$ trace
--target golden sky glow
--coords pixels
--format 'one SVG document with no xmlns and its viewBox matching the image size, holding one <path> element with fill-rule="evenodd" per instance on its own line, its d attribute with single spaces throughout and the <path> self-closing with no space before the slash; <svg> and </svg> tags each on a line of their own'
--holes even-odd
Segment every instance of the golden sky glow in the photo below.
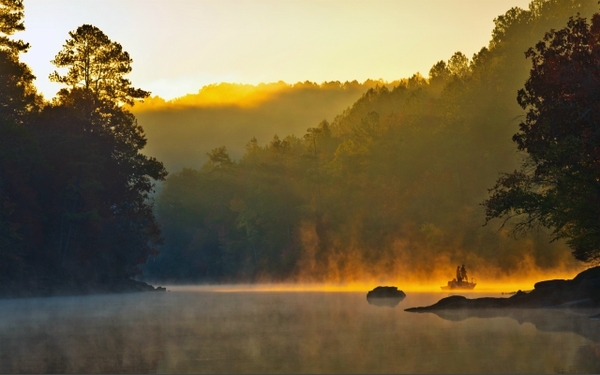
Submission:
<svg viewBox="0 0 600 375">
<path fill-rule="evenodd" d="M 134 109 L 136 112 L 168 108 L 173 109 L 188 107 L 238 106 L 239 107 L 253 107 L 271 98 L 275 95 L 291 89 L 291 85 L 281 82 L 256 85 L 224 83 L 204 85 L 196 94 L 188 94 L 166 102 L 159 97 L 151 97 L 136 105 Z"/>
<path fill-rule="evenodd" d="M 21 59 L 30 65 L 37 77 L 36 86 L 49 99 L 60 87 L 48 81 L 47 76 L 54 69 L 50 62 L 68 37 L 68 32 L 85 23 L 96 25 L 113 40 L 121 43 L 134 60 L 133 71 L 129 77 L 134 85 L 167 99 L 197 92 L 204 85 L 222 82 L 253 83 L 282 81 L 290 83 L 308 80 L 316 82 L 379 79 L 393 81 L 420 72 L 426 76 L 430 67 L 439 60 L 447 60 L 456 50 L 471 56 L 488 43 L 493 26 L 493 19 L 515 5 L 526 9 L 530 0 L 370 0 L 366 1 L 338 0 L 309 1 L 283 0 L 84 0 L 25 0 L 26 31 L 15 35 L 33 46 Z"/>
</svg>

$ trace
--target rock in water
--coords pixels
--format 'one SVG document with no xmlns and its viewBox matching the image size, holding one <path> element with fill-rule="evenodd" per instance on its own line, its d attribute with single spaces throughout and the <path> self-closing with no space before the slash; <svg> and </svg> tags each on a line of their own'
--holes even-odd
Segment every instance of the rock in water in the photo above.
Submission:
<svg viewBox="0 0 600 375">
<path fill-rule="evenodd" d="M 371 304 L 379 306 L 383 306 L 394 307 L 400 303 L 406 296 L 404 292 L 393 286 L 379 286 L 372 290 L 367 293 L 367 301 Z"/>
</svg>

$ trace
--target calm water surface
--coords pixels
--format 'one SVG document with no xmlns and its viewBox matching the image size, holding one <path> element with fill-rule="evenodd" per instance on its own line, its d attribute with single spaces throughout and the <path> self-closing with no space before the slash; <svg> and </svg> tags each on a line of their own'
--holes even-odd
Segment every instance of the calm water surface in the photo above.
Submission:
<svg viewBox="0 0 600 375">
<path fill-rule="evenodd" d="M 417 314 L 404 312 L 404 308 L 431 304 L 448 295 L 441 293 L 408 293 L 407 298 L 394 308 L 368 305 L 365 293 L 343 292 L 217 292 L 205 289 L 155 293 L 0 300 L 0 373 L 128 373 L 255 373 L 260 372 L 295 373 L 513 373 L 600 372 L 600 321 L 587 319 L 594 311 L 537 310 L 481 311 L 470 315 L 465 312 L 452 312 L 438 315 L 430 313 Z"/>
</svg>

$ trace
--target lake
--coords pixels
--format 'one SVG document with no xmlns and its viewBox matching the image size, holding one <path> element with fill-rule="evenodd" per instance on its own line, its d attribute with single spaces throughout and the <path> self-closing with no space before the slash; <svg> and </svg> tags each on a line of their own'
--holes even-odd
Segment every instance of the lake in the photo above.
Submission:
<svg viewBox="0 0 600 375">
<path fill-rule="evenodd" d="M 169 292 L 0 300 L 0 373 L 257 373 L 523 373 L 600 372 L 600 321 L 587 319 L 595 311 L 573 310 L 518 310 L 439 313 L 407 313 L 404 308 L 433 304 L 448 293 L 411 293 L 396 307 L 370 305 L 366 300 L 366 292 L 247 291 L 206 287 L 174 288 Z"/>
</svg>

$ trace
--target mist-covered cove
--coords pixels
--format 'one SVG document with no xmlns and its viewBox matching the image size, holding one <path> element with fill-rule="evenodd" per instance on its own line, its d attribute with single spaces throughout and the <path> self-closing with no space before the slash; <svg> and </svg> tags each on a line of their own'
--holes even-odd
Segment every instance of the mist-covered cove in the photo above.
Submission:
<svg viewBox="0 0 600 375">
<path fill-rule="evenodd" d="M 428 37 L 399 62 L 386 54 L 403 46 L 394 34 L 404 27 L 401 35 L 443 37 L 458 24 L 476 34 L 458 15 L 476 7 L 458 2 L 443 16 L 453 24 L 441 33 L 423 33 L 396 18 L 366 26 L 370 11 L 411 1 L 360 2 L 369 12 L 344 22 L 360 34 L 337 33 L 330 53 L 347 43 L 354 56 L 369 57 L 368 75 L 332 76 L 319 83 L 310 75 L 295 83 L 283 81 L 284 64 L 276 58 L 260 65 L 278 76 L 273 82 L 216 82 L 170 101 L 150 92 L 149 81 L 163 81 L 165 72 L 181 75 L 173 63 L 182 61 L 205 73 L 205 63 L 192 63 L 191 53 L 201 51 L 207 60 L 218 60 L 201 47 L 205 39 L 225 51 L 233 47 L 216 39 L 221 25 L 208 35 L 187 31 L 184 21 L 177 24 L 178 37 L 167 38 L 161 27 L 160 39 L 175 42 L 195 36 L 178 54 L 161 53 L 169 62 L 143 59 L 134 48 L 159 46 L 154 32 L 137 33 L 134 42 L 110 24 L 126 13 L 107 3 L 111 16 L 106 21 L 45 16 L 43 22 L 25 16 L 35 5 L 27 0 L 0 0 L 0 373 L 600 373 L 600 10 L 597 0 L 532 0 L 526 8 L 510 7 L 489 20 L 489 41 L 476 50 L 437 50 Z M 253 39 L 284 56 L 293 51 L 324 68 L 358 62 L 355 58 L 319 58 L 312 49 L 345 17 L 341 11 L 323 22 L 314 22 L 325 2 L 303 2 L 310 20 L 292 28 L 301 33 L 328 25 L 307 51 L 289 38 L 283 51 L 263 37 Z M 74 29 L 60 31 L 63 44 L 40 43 L 55 71 L 41 74 L 22 59 L 35 44 L 18 33 L 27 30 L 58 30 L 67 25 Z M 415 53 L 434 52 L 428 68 L 406 76 L 399 70 Z M 430 25 L 442 1 L 410 16 L 421 25 Z M 245 46 L 234 60 L 241 69 L 255 56 L 268 56 Z M 44 97 L 36 86 L 44 78 L 56 85 L 56 96 Z M 284 29 L 262 18 L 258 27 L 267 35 L 280 34 Z M 297 18 L 296 2 L 272 1 Z M 388 65 L 398 72 L 383 80 L 376 67 Z M 139 12 L 113 26 L 138 25 Z M 250 31 L 240 25 L 218 22 L 234 33 Z M 375 41 L 389 41 L 389 47 L 369 52 Z M 144 82 L 141 66 L 157 69 Z M 246 2 L 263 15 L 264 2 Z M 224 13 L 235 16 L 244 8 L 236 5 Z M 141 8 L 156 11 L 158 2 Z M 169 7 L 181 10 L 183 1 Z"/>
<path fill-rule="evenodd" d="M 477 316 L 470 316 L 465 312 L 426 313 L 420 314 L 404 312 L 405 308 L 431 304 L 450 294 L 446 293 L 407 293 L 407 297 L 394 308 L 370 305 L 365 298 L 366 292 L 293 292 L 237 291 L 214 287 L 171 288 L 168 293 L 142 293 L 64 297 L 11 299 L 0 301 L 0 372 L 6 373 L 285 373 L 521 373 L 600 372 L 600 348 L 597 321 L 587 319 L 593 311 L 544 309 L 477 312 Z M 472 293 L 469 297 L 496 296 L 500 294 Z"/>
</svg>

